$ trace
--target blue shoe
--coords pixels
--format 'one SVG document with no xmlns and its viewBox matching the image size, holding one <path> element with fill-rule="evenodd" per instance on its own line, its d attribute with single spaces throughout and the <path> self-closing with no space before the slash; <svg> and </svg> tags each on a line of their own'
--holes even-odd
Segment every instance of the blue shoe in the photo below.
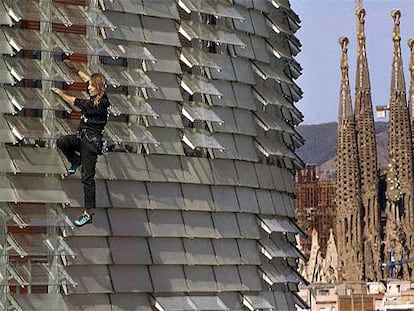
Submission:
<svg viewBox="0 0 414 311">
<path fill-rule="evenodd" d="M 68 174 L 73 175 L 71 174 L 75 174 L 77 169 L 81 166 L 81 162 L 78 160 L 67 169 Z"/>
<path fill-rule="evenodd" d="M 77 227 L 81 227 L 87 224 L 92 223 L 92 215 L 86 214 L 82 214 L 80 217 L 73 222 Z"/>
</svg>

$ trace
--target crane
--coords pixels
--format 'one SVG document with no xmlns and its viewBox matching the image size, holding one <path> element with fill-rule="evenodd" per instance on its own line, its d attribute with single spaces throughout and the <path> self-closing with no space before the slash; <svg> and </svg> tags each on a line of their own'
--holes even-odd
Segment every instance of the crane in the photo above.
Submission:
<svg viewBox="0 0 414 311">
<path fill-rule="evenodd" d="M 395 278 L 395 270 L 396 266 L 401 266 L 401 265 L 409 263 L 414 262 L 414 258 L 404 258 L 399 260 L 395 260 L 394 251 L 393 247 L 391 247 L 390 250 L 390 259 L 389 263 L 382 263 L 381 266 L 382 268 L 388 267 L 389 271 L 389 275 L 391 278 Z"/>
</svg>

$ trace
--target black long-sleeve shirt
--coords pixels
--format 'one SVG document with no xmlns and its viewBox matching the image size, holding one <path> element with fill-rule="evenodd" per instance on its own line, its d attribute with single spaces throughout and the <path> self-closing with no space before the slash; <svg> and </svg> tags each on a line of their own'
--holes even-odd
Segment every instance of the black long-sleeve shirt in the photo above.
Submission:
<svg viewBox="0 0 414 311">
<path fill-rule="evenodd" d="M 91 135 L 97 135 L 101 136 L 103 134 L 105 126 L 108 120 L 110 112 L 110 103 L 108 98 L 105 93 L 100 100 L 99 104 L 97 105 L 94 104 L 94 97 L 87 99 L 75 98 L 74 105 L 80 108 L 82 114 L 80 123 L 78 127 L 78 131 L 85 131 Z"/>
</svg>

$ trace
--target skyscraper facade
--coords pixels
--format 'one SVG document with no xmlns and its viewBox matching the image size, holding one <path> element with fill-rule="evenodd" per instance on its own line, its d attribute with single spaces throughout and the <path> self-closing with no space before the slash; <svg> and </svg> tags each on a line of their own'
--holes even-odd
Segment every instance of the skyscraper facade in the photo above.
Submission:
<svg viewBox="0 0 414 311">
<path fill-rule="evenodd" d="M 295 235 L 302 232 L 295 223 L 293 173 L 303 165 L 294 150 L 304 142 L 294 129 L 304 118 L 294 104 L 302 98 L 302 91 L 295 82 L 303 70 L 295 57 L 302 47 L 295 35 L 300 26 L 300 19 L 291 8 L 288 0 L 126 0 L 1 0 L 0 119 L 1 159 L 0 310 L 252 310 L 257 309 L 296 310 L 296 305 L 305 306 L 297 294 L 299 282 L 307 283 L 296 271 L 298 258 L 303 255 L 295 248 Z M 112 110 L 105 137 L 112 142 L 110 151 L 99 158 L 96 177 L 97 206 L 92 223 L 80 229 L 73 228 L 72 219 L 84 209 L 80 175 L 66 176 L 67 164 L 56 148 L 56 139 L 61 135 L 75 133 L 79 115 L 50 91 L 51 86 L 61 88 L 75 96 L 87 96 L 85 86 L 66 64 L 65 59 L 88 73 L 99 72 L 106 77 Z"/>
</svg>

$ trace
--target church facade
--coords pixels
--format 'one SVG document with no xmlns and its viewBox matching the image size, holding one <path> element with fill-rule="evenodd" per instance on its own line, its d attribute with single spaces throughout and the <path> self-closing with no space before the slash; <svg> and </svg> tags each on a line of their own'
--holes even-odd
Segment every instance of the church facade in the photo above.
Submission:
<svg viewBox="0 0 414 311">
<path fill-rule="evenodd" d="M 412 81 L 409 95 L 406 90 L 401 52 L 400 18 L 402 13 L 394 9 L 392 16 L 394 23 L 392 38 L 394 49 L 393 55 L 389 106 L 385 108 L 389 111 L 388 132 L 388 150 L 389 162 L 385 177 L 380 179 L 377 161 L 374 120 L 371 96 L 371 89 L 365 41 L 365 10 L 361 8 L 357 12 L 357 56 L 354 106 L 352 104 L 348 71 L 348 38 L 341 38 L 340 43 L 342 51 L 341 66 L 342 75 L 340 92 L 338 121 L 336 201 L 337 214 L 336 221 L 336 235 L 338 254 L 338 278 L 343 281 L 373 281 L 388 277 L 413 278 L 411 262 L 414 256 L 413 219 L 414 206 L 412 201 L 413 186 L 412 122 L 413 118 Z M 410 71 L 414 70 L 411 57 Z M 412 41 L 409 41 L 409 46 L 412 52 Z"/>
</svg>

